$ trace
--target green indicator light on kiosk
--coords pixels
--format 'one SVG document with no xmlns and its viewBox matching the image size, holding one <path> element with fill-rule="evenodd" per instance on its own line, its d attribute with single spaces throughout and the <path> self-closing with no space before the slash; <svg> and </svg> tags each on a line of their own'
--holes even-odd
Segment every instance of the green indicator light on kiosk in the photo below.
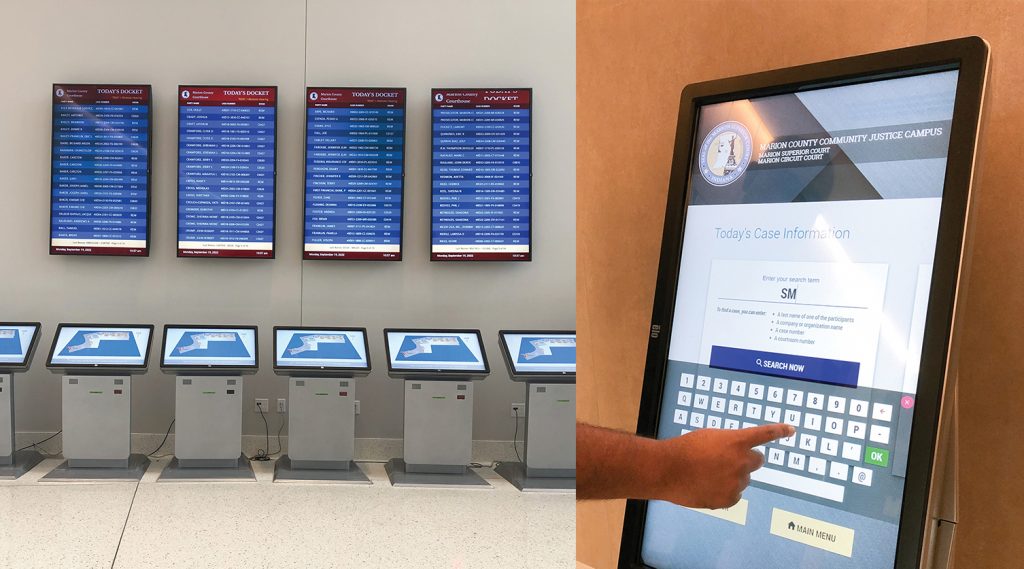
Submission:
<svg viewBox="0 0 1024 569">
<path fill-rule="evenodd" d="M 213 391 L 203 391 L 202 394 L 214 394 L 217 392 Z"/>
<path fill-rule="evenodd" d="M 325 396 L 329 394 L 325 392 L 317 392 L 319 393 L 315 393 L 315 395 L 320 396 Z"/>
<path fill-rule="evenodd" d="M 436 399 L 446 399 L 446 396 L 434 396 L 431 398 Z"/>
<path fill-rule="evenodd" d="M 555 401 L 559 403 L 568 403 L 572 401 L 569 399 L 559 399 Z"/>
<path fill-rule="evenodd" d="M 102 391 L 89 391 L 90 394 L 100 394 L 105 393 Z"/>
<path fill-rule="evenodd" d="M 865 450 L 864 460 L 866 463 L 882 467 L 888 466 L 889 460 L 889 450 L 872 447 L 868 446 Z"/>
</svg>

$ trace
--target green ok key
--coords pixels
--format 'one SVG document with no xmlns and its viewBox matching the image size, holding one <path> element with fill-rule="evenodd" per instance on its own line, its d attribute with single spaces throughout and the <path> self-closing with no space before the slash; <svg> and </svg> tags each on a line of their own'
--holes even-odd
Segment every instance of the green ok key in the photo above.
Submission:
<svg viewBox="0 0 1024 569">
<path fill-rule="evenodd" d="M 889 460 L 889 450 L 867 446 L 865 450 L 864 460 L 866 463 L 882 467 L 888 466 Z"/>
</svg>

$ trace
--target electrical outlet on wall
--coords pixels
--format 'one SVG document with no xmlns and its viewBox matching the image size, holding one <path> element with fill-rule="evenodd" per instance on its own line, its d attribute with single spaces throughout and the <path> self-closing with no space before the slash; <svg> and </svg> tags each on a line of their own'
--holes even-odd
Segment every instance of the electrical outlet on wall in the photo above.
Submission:
<svg viewBox="0 0 1024 569">
<path fill-rule="evenodd" d="M 360 405 L 360 401 L 355 399 L 354 404 L 354 411 L 356 415 L 360 414 L 360 409 L 361 411 Z"/>
<path fill-rule="evenodd" d="M 525 418 L 526 414 L 525 405 L 524 403 L 514 403 L 511 405 L 511 409 L 510 413 L 512 417 Z"/>
<path fill-rule="evenodd" d="M 265 414 L 270 412 L 269 403 L 269 399 L 263 398 L 256 398 L 254 405 L 254 412 L 258 414 L 262 411 Z"/>
<path fill-rule="evenodd" d="M 287 399 L 283 398 L 277 398 L 277 413 L 282 414 L 287 413 Z"/>
</svg>

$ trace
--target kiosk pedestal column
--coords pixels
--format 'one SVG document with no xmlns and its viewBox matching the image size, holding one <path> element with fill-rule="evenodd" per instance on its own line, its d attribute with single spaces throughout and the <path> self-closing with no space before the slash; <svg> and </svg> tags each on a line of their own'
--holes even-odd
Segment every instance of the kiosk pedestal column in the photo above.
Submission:
<svg viewBox="0 0 1024 569">
<path fill-rule="evenodd" d="M 297 377 L 289 379 L 289 398 L 292 406 L 288 419 L 289 448 L 288 455 L 292 469 L 319 469 L 348 470 L 353 468 L 355 416 L 354 404 L 355 398 L 354 380 L 338 378 L 304 378 Z"/>
<path fill-rule="evenodd" d="M 576 385 L 561 383 L 528 383 L 525 459 L 526 477 L 575 478 L 576 472 L 575 437 L 575 417 Z"/>
<path fill-rule="evenodd" d="M 127 375 L 121 376 L 101 376 L 67 375 L 62 377 L 62 402 L 63 452 L 69 468 L 128 468 L 131 451 L 130 429 L 131 425 L 131 377 Z"/>
<path fill-rule="evenodd" d="M 24 450 L 16 453 L 14 411 L 13 382 L 13 373 L 0 374 L 0 478 L 16 479 L 39 463 L 42 459 L 41 454 L 33 450 Z"/>
<path fill-rule="evenodd" d="M 472 381 L 438 381 L 405 380 L 404 438 L 404 457 L 406 473 L 465 474 L 471 461 L 472 447 L 473 392 Z"/>
<path fill-rule="evenodd" d="M 237 468 L 244 459 L 241 448 L 242 424 L 242 376 L 177 376 L 175 398 L 175 457 L 179 468 Z"/>
</svg>

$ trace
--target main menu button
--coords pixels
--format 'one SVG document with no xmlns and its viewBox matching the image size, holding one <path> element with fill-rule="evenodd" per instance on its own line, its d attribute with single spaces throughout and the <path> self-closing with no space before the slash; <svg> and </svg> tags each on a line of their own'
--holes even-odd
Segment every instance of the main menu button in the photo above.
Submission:
<svg viewBox="0 0 1024 569">
<path fill-rule="evenodd" d="M 851 529 L 776 508 L 773 508 L 770 529 L 771 534 L 817 548 L 851 558 L 855 531 Z"/>
</svg>

